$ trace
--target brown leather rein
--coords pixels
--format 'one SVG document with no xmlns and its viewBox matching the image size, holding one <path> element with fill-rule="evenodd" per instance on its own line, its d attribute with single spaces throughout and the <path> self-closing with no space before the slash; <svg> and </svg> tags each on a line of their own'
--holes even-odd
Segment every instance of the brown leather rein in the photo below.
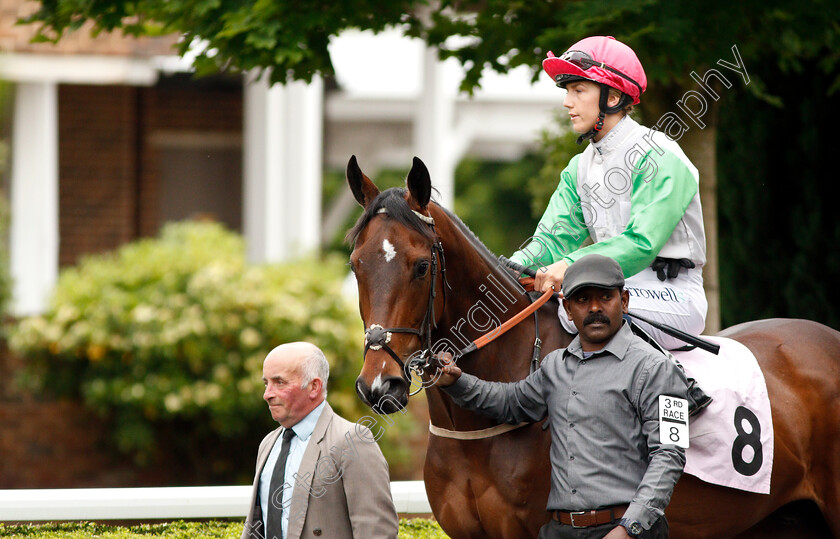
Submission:
<svg viewBox="0 0 840 539">
<path fill-rule="evenodd" d="M 446 298 L 445 291 L 449 286 L 446 280 L 444 250 L 438 237 L 431 248 L 431 284 L 426 313 L 420 329 L 396 327 L 392 328 L 385 328 L 378 324 L 371 324 L 365 331 L 365 344 L 363 357 L 370 350 L 385 350 L 400 366 L 405 377 L 409 379 L 409 371 L 421 376 L 430 366 L 440 367 L 439 363 L 432 353 L 431 332 L 435 324 L 434 305 L 438 262 L 443 283 L 444 303 Z M 480 349 L 497 339 L 530 315 L 535 317 L 535 339 L 531 365 L 532 372 L 539 367 L 542 343 L 539 334 L 538 318 L 535 312 L 552 297 L 554 291 L 549 289 L 527 307 L 494 329 L 479 337 L 456 354 L 455 360 L 467 354 Z M 500 425 L 477 431 L 454 431 L 435 426 L 430 423 L 430 433 L 437 436 L 465 440 L 483 439 L 507 432 L 525 425 Z M 405 363 L 389 346 L 393 333 L 409 333 L 417 335 L 424 343 L 424 348 L 418 357 L 412 357 Z M 414 214 L 434 230 L 435 223 L 433 218 L 412 210 Z M 422 386 L 415 391 L 408 394 L 413 395 L 424 388 Z M 377 213 L 388 213 L 382 207 Z M 509 260 L 502 258 L 503 262 L 510 264 Z"/>
<path fill-rule="evenodd" d="M 471 352 L 482 348 L 508 331 L 528 316 L 532 314 L 550 299 L 555 292 L 553 289 L 547 291 L 541 296 L 527 307 L 506 321 L 499 327 L 485 334 L 478 338 L 465 348 L 459 352 L 459 357 Z"/>
</svg>

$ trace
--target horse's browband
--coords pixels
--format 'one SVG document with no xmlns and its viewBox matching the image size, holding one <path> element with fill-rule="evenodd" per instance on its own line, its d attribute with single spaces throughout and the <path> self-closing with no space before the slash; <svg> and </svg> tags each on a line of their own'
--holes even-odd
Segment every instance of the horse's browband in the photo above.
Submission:
<svg viewBox="0 0 840 539">
<path fill-rule="evenodd" d="M 429 225 L 434 226 L 435 224 L 434 218 L 430 216 L 426 216 L 414 210 L 411 210 L 414 214 Z M 387 208 L 382 207 L 375 213 L 380 214 L 387 214 Z"/>
</svg>

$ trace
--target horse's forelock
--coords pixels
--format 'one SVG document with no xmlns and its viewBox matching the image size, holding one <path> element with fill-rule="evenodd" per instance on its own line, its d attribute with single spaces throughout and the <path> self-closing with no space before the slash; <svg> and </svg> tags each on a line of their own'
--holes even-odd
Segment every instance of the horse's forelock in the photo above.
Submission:
<svg viewBox="0 0 840 539">
<path fill-rule="evenodd" d="M 434 239 L 434 233 L 432 229 L 415 215 L 405 199 L 406 188 L 390 188 L 380 193 L 366 208 L 353 227 L 348 232 L 345 238 L 347 242 L 354 244 L 361 233 L 373 218 L 384 208 L 386 214 L 399 223 L 418 232 L 430 240 Z"/>
</svg>

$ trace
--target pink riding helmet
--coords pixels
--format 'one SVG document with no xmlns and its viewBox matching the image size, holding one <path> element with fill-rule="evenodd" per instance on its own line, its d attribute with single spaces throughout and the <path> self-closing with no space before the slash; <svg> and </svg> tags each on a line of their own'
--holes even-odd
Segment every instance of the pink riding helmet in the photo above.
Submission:
<svg viewBox="0 0 840 539">
<path fill-rule="evenodd" d="M 580 78 L 608 85 L 630 96 L 634 105 L 639 103 L 641 94 L 646 90 L 647 82 L 644 70 L 635 53 L 630 47 L 610 36 L 594 36 L 583 39 L 571 46 L 568 51 L 558 58 L 550 51 L 542 63 L 543 68 L 559 86 L 565 87 L 565 83 Z"/>
</svg>

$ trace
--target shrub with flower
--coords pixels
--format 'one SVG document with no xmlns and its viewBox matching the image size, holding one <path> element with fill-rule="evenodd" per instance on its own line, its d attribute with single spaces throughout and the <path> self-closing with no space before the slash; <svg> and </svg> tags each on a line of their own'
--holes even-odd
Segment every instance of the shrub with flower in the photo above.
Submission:
<svg viewBox="0 0 840 539">
<path fill-rule="evenodd" d="M 346 261 L 331 257 L 277 265 L 247 265 L 242 238 L 215 223 L 185 222 L 167 225 L 159 238 L 142 240 L 111 253 L 85 258 L 77 267 L 62 270 L 48 313 L 21 320 L 10 332 L 10 348 L 27 361 L 26 376 L 31 388 L 59 396 L 78 397 L 112 422 L 116 447 L 142 463 L 153 463 L 158 459 L 180 458 L 195 479 L 242 478 L 252 465 L 257 442 L 274 426 L 261 398 L 262 361 L 271 348 L 286 341 L 309 340 L 323 349 L 331 365 L 329 401 L 338 412 L 351 420 L 370 413 L 357 399 L 352 387 L 360 365 L 362 326 L 356 308 L 340 295 L 341 283 L 346 274 Z"/>
</svg>

